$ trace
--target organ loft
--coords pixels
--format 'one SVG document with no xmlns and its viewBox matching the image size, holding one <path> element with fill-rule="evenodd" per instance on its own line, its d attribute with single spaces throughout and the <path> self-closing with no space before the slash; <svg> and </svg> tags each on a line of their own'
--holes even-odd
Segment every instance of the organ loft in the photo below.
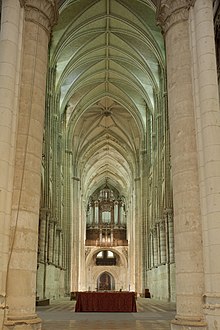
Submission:
<svg viewBox="0 0 220 330">
<path fill-rule="evenodd" d="M 120 197 L 117 191 L 113 192 L 106 183 L 103 189 L 95 192 L 90 198 L 87 210 L 86 237 L 85 245 L 89 246 L 90 245 L 104 247 L 108 247 L 127 246 L 128 244 L 126 226 L 126 213 L 125 204 L 122 197 Z"/>
</svg>

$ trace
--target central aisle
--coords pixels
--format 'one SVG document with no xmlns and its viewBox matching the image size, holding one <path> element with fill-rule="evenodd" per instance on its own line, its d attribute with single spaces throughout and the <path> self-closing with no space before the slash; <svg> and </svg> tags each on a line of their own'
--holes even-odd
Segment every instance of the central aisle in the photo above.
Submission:
<svg viewBox="0 0 220 330">
<path fill-rule="evenodd" d="M 170 330 L 170 321 L 175 317 L 175 304 L 158 301 L 152 299 L 138 298 L 137 301 L 137 307 L 138 313 L 75 313 L 75 301 L 63 300 L 52 302 L 50 306 L 38 307 L 37 311 L 43 322 L 42 330 L 65 330 L 69 329 L 80 330 L 122 330 L 120 329 L 133 330 L 135 329 L 140 330 Z"/>
</svg>

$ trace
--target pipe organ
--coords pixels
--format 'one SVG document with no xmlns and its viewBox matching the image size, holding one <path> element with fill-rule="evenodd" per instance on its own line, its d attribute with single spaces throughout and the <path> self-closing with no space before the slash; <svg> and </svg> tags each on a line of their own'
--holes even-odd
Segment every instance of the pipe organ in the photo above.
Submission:
<svg viewBox="0 0 220 330">
<path fill-rule="evenodd" d="M 101 190 L 97 193 L 91 196 L 87 207 L 86 226 L 86 245 L 93 246 L 108 246 L 106 247 L 115 246 L 124 246 L 128 245 L 127 239 L 126 222 L 126 216 L 125 203 L 123 199 L 106 185 L 104 189 Z"/>
</svg>

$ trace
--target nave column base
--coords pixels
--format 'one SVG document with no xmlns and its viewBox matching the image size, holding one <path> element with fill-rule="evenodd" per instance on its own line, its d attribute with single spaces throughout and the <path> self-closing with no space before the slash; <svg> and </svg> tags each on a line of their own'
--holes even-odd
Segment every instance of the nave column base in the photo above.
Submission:
<svg viewBox="0 0 220 330">
<path fill-rule="evenodd" d="M 182 319 L 178 318 L 180 319 L 175 319 L 171 321 L 171 330 L 207 330 L 207 323 L 203 321 L 194 320 L 190 319 Z"/>
<path fill-rule="evenodd" d="M 4 323 L 3 330 L 41 330 L 42 328 L 42 320 L 36 315 L 31 315 L 33 316 L 19 317 L 8 317 L 6 321 Z"/>
</svg>

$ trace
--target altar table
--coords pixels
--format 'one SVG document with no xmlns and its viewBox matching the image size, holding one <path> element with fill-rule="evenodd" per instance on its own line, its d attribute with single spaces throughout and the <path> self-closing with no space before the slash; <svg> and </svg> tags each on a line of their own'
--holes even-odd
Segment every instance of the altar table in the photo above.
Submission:
<svg viewBox="0 0 220 330">
<path fill-rule="evenodd" d="M 135 292 L 78 292 L 77 297 L 75 308 L 75 312 L 137 312 L 136 305 Z"/>
</svg>

